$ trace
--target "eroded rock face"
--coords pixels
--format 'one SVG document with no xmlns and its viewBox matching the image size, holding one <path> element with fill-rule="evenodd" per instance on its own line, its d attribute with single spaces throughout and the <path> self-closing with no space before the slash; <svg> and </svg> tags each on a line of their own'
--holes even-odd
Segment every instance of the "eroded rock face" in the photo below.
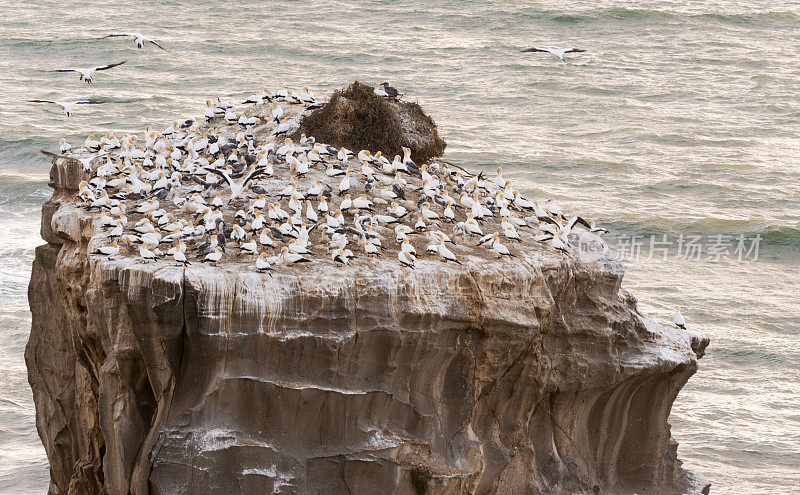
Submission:
<svg viewBox="0 0 800 495">
<path fill-rule="evenodd" d="M 544 250 L 532 250 L 512 263 L 493 261 L 468 269 L 420 258 L 414 271 L 373 260 L 340 269 L 324 262 L 277 270 L 274 276 L 254 272 L 249 264 L 214 267 L 101 259 L 87 254 L 97 247 L 91 215 L 70 203 L 80 179 L 74 163 L 56 159 L 53 175 L 54 198 L 43 208 L 43 236 L 48 243 L 37 250 L 29 294 L 34 319 L 26 356 L 37 412 L 37 425 L 51 464 L 51 493 L 171 494 L 210 493 L 350 493 L 360 494 L 563 493 L 634 491 L 641 493 L 694 493 L 706 484 L 702 476 L 682 469 L 667 421 L 676 394 L 697 368 L 697 359 L 709 342 L 702 336 L 664 327 L 638 313 L 633 297 L 621 288 L 623 267 L 611 258 L 588 263 Z"/>
</svg>

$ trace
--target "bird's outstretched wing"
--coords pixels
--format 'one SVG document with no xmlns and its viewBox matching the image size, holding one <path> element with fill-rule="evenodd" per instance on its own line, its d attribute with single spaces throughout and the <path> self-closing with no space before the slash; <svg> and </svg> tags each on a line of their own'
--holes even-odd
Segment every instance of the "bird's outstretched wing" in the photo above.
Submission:
<svg viewBox="0 0 800 495">
<path fill-rule="evenodd" d="M 243 186 L 253 179 L 259 177 L 265 173 L 265 169 L 255 169 L 257 170 L 253 170 L 243 182 Z"/>
<path fill-rule="evenodd" d="M 79 72 L 79 70 L 78 69 L 68 68 L 66 69 L 62 69 L 50 70 L 44 71 L 47 72 Z"/>
<path fill-rule="evenodd" d="M 112 37 L 133 37 L 137 36 L 137 33 L 130 33 L 117 32 L 101 37 L 100 39 Z"/>
<path fill-rule="evenodd" d="M 38 103 L 49 103 L 56 104 L 56 102 L 51 100 L 32 99 L 28 100 L 25 101 L 29 102 Z"/>
<path fill-rule="evenodd" d="M 215 169 L 203 168 L 203 170 L 207 170 L 205 171 L 221 176 L 230 186 L 231 184 L 231 179 L 222 171 Z"/>
<path fill-rule="evenodd" d="M 153 44 L 159 48 L 166 51 L 166 49 L 154 40 L 150 38 L 144 38 L 145 40 L 146 41 Z"/>
<path fill-rule="evenodd" d="M 571 223 L 573 227 L 575 224 L 579 224 L 590 230 L 592 229 L 592 226 L 586 220 L 579 216 L 575 216 L 570 223 Z"/>
<path fill-rule="evenodd" d="M 565 53 L 577 53 L 586 52 L 586 50 L 584 49 L 571 48 L 567 50 L 566 49 Z"/>
<path fill-rule="evenodd" d="M 536 217 L 542 222 L 550 223 L 556 226 L 560 227 L 560 224 L 554 219 L 548 216 L 543 216 L 545 217 Z"/>
<path fill-rule="evenodd" d="M 90 100 L 80 100 L 78 101 L 72 102 L 75 104 L 99 104 L 104 103 L 100 101 Z"/>
<path fill-rule="evenodd" d="M 93 67 L 94 72 L 95 71 L 106 70 L 123 64 L 127 62 L 125 61 L 121 61 L 123 62 L 108 64 L 106 65 Z"/>
<path fill-rule="evenodd" d="M 549 52 L 547 49 L 538 47 L 532 47 L 527 49 L 521 50 L 522 53 L 531 52 Z"/>
</svg>

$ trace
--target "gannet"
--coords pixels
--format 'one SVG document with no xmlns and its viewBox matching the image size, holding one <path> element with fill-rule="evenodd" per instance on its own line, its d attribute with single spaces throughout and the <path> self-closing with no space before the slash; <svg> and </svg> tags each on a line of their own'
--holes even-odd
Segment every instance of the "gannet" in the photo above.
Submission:
<svg viewBox="0 0 800 495">
<path fill-rule="evenodd" d="M 369 150 L 363 149 L 365 150 L 361 150 L 358 154 L 357 157 L 360 161 L 365 162 L 372 163 L 374 159 L 374 158 Z"/>
<path fill-rule="evenodd" d="M 272 92 L 271 93 L 267 87 L 264 87 L 263 90 L 262 94 L 262 98 L 263 100 L 268 102 L 273 101 L 271 100 L 275 98 L 275 96 Z"/>
<path fill-rule="evenodd" d="M 60 153 L 64 154 L 65 153 L 72 149 L 72 146 L 67 142 L 65 138 L 61 138 L 59 144 L 59 149 Z"/>
<path fill-rule="evenodd" d="M 345 174 L 345 170 L 336 167 L 333 163 L 329 163 L 325 171 L 326 175 L 330 177 L 334 177 Z"/>
<path fill-rule="evenodd" d="M 244 243 L 239 246 L 240 252 L 245 252 L 251 254 L 257 254 L 258 250 L 256 241 L 255 240 L 251 240 L 249 241 Z"/>
<path fill-rule="evenodd" d="M 85 68 L 72 68 L 52 70 L 47 72 L 75 72 L 79 73 L 79 80 L 91 84 L 93 81 L 93 76 L 94 72 L 99 71 L 106 70 L 126 63 L 126 61 L 104 65 Z"/>
<path fill-rule="evenodd" d="M 471 234 L 478 235 L 483 235 L 482 230 L 478 222 L 472 214 L 473 213 L 469 213 L 467 219 L 464 223 L 464 227 L 466 231 Z"/>
<path fill-rule="evenodd" d="M 121 220 L 117 220 L 115 225 L 113 229 L 109 232 L 108 237 L 111 238 L 118 238 L 122 236 L 124 232 L 124 226 L 122 221 Z"/>
<path fill-rule="evenodd" d="M 563 62 L 565 62 L 564 57 L 566 53 L 577 53 L 584 52 L 587 50 L 572 48 L 562 48 L 558 49 L 554 48 L 549 48 L 533 47 L 521 51 L 522 53 L 531 52 L 540 52 L 549 53 L 557 57 Z"/>
<path fill-rule="evenodd" d="M 410 148 L 406 147 L 402 147 L 403 155 L 404 153 L 403 160 L 403 164 L 405 165 L 406 169 L 409 173 L 415 174 L 419 174 L 419 169 L 415 163 L 411 158 L 411 152 Z"/>
<path fill-rule="evenodd" d="M 369 179 L 373 176 L 375 172 L 374 171 L 369 165 L 367 162 L 362 162 L 361 169 L 362 174 Z"/>
<path fill-rule="evenodd" d="M 331 252 L 331 257 L 333 261 L 341 263 L 345 265 L 349 265 L 349 261 L 344 248 L 338 248 Z"/>
<path fill-rule="evenodd" d="M 505 237 L 510 240 L 514 240 L 518 242 L 522 242 L 522 241 L 515 227 L 509 222 L 508 217 L 504 217 L 501 222 L 501 227 L 503 231 Z"/>
<path fill-rule="evenodd" d="M 260 103 L 263 101 L 263 91 L 261 91 L 261 92 L 250 95 L 246 100 L 242 102 L 242 104 L 246 104 L 251 103 L 255 104 Z"/>
<path fill-rule="evenodd" d="M 379 83 L 374 84 L 374 91 L 373 89 L 374 94 L 380 97 L 387 97 L 389 96 L 387 92 L 383 89 Z"/>
<path fill-rule="evenodd" d="M 224 115 L 225 120 L 229 122 L 230 123 L 238 122 L 239 118 L 239 115 L 232 106 L 226 110 L 226 111 Z"/>
<path fill-rule="evenodd" d="M 397 257 L 400 263 L 411 268 L 414 268 L 414 258 L 412 254 L 406 251 L 400 250 L 398 253 Z"/>
<path fill-rule="evenodd" d="M 189 264 L 184 253 L 181 250 L 177 249 L 172 253 L 174 259 L 178 265 L 183 265 L 185 266 Z"/>
<path fill-rule="evenodd" d="M 459 265 L 463 264 L 458 260 L 456 258 L 454 254 L 446 245 L 444 239 L 440 234 L 441 241 L 438 247 L 438 254 L 446 261 L 451 261 L 456 263 Z"/>
<path fill-rule="evenodd" d="M 362 195 L 352 200 L 352 204 L 356 209 L 365 210 L 371 210 L 373 203 L 367 197 Z"/>
<path fill-rule="evenodd" d="M 154 252 L 149 249 L 150 245 L 145 241 L 139 248 L 139 253 L 142 258 L 147 262 L 151 260 L 155 260 L 156 257 Z"/>
<path fill-rule="evenodd" d="M 501 189 L 505 188 L 507 181 L 502 176 L 502 167 L 497 167 L 497 174 L 495 178 L 494 177 L 494 182 L 497 186 L 497 187 Z"/>
<path fill-rule="evenodd" d="M 260 272 L 268 271 L 272 269 L 270 264 L 267 258 L 267 253 L 262 251 L 256 260 L 256 269 Z"/>
<path fill-rule="evenodd" d="M 108 256 L 110 258 L 118 254 L 120 249 L 116 240 L 113 240 L 111 246 L 103 246 L 99 247 L 97 251 L 94 252 L 94 254 L 100 254 Z M 120 227 L 121 229 L 121 224 Z"/>
<path fill-rule="evenodd" d="M 208 168 L 207 171 L 220 176 L 229 184 L 231 191 L 228 203 L 230 203 L 240 195 L 244 190 L 246 185 L 253 179 L 258 177 L 264 173 L 263 170 L 255 169 L 250 172 L 245 178 L 237 179 L 232 179 L 226 172 L 219 170 Z"/>
<path fill-rule="evenodd" d="M 283 117 L 284 113 L 283 109 L 277 102 L 273 102 L 273 109 L 271 113 L 271 119 L 275 121 L 276 123 L 280 123 L 280 122 Z"/>
<path fill-rule="evenodd" d="M 448 197 L 445 208 L 443 212 L 444 217 L 451 222 L 455 220 L 455 214 L 453 208 L 454 203 L 452 199 Z"/>
<path fill-rule="evenodd" d="M 209 262 L 215 265 L 220 261 L 223 253 L 223 249 L 218 244 L 203 258 L 202 262 Z"/>
<path fill-rule="evenodd" d="M 279 98 L 286 99 L 288 95 L 288 91 L 286 86 L 284 85 L 281 89 L 276 92 L 275 92 L 274 96 L 275 98 Z"/>
<path fill-rule="evenodd" d="M 500 242 L 499 237 L 499 233 L 495 233 L 493 236 L 493 241 L 491 245 L 491 249 L 499 255 L 499 257 L 506 256 L 514 257 L 514 255 L 510 253 L 507 247 Z"/>
<path fill-rule="evenodd" d="M 563 214 L 561 210 L 555 203 L 553 198 L 549 198 L 545 203 L 543 209 L 550 215 L 554 217 L 560 216 L 563 217 Z"/>
<path fill-rule="evenodd" d="M 353 152 L 349 150 L 344 147 L 343 147 L 338 150 L 337 155 L 337 159 L 342 162 L 346 164 Z"/>
<path fill-rule="evenodd" d="M 343 211 L 345 211 L 349 210 L 352 206 L 352 202 L 351 195 L 349 194 L 345 194 L 345 197 L 340 204 L 339 208 Z"/>
<path fill-rule="evenodd" d="M 549 241 L 551 246 L 557 250 L 561 251 L 568 254 L 569 252 L 566 245 L 562 239 L 558 236 L 555 236 Z"/>
<path fill-rule="evenodd" d="M 420 213 L 423 218 L 428 221 L 437 220 L 440 218 L 438 214 L 430 208 L 430 203 L 427 201 L 423 203 L 422 208 L 420 208 Z"/>
<path fill-rule="evenodd" d="M 259 235 L 259 243 L 263 246 L 274 247 L 275 243 L 269 235 L 268 233 L 269 229 L 263 229 Z"/>
<path fill-rule="evenodd" d="M 686 329 L 685 326 L 685 321 L 681 313 L 680 312 L 680 307 L 678 307 L 675 312 L 674 315 L 674 322 L 676 326 L 684 330 Z"/>
<path fill-rule="evenodd" d="M 33 99 L 31 100 L 27 100 L 27 102 L 38 103 L 50 103 L 58 105 L 62 107 L 65 116 L 71 117 L 73 106 L 80 104 L 100 104 L 100 101 L 83 100 L 69 101 L 59 101 L 45 100 Z"/>
<path fill-rule="evenodd" d="M 359 239 L 361 243 L 365 252 L 365 253 L 374 255 L 378 256 L 380 254 L 378 246 L 371 241 L 366 238 L 367 237 L 363 237 Z"/>
<path fill-rule="evenodd" d="M 154 40 L 139 33 L 127 33 L 117 32 L 105 36 L 101 38 L 120 37 L 133 37 L 135 40 L 138 49 L 142 49 L 145 43 L 150 43 L 154 45 L 163 50 L 167 50 Z"/>
<path fill-rule="evenodd" d="M 308 88 L 308 87 L 304 86 L 302 90 L 298 95 L 302 103 L 313 103 L 315 100 L 314 96 Z"/>
<path fill-rule="evenodd" d="M 284 246 L 281 251 L 281 256 L 284 261 L 294 264 L 295 263 L 305 262 L 309 262 L 312 260 L 306 258 L 302 255 L 290 252 L 288 247 Z"/>
<path fill-rule="evenodd" d="M 389 97 L 396 98 L 400 95 L 396 88 L 395 88 L 391 86 L 389 81 L 388 80 L 384 80 L 381 84 L 382 87 L 383 85 L 383 90 L 386 92 Z"/>
<path fill-rule="evenodd" d="M 381 171 L 386 175 L 395 175 L 399 169 L 403 166 L 399 155 L 395 155 L 395 156 L 392 162 L 388 163 L 387 164 L 388 160 L 382 164 Z"/>
<path fill-rule="evenodd" d="M 351 182 L 350 178 L 351 170 L 348 168 L 345 174 L 345 176 L 340 183 L 338 190 L 338 194 L 341 196 L 349 190 L 351 186 Z"/>
</svg>

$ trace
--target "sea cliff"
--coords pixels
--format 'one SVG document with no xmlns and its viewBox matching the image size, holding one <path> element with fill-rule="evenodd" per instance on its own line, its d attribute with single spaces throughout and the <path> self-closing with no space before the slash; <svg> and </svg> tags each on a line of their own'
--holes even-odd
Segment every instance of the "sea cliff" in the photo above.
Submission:
<svg viewBox="0 0 800 495">
<path fill-rule="evenodd" d="M 667 419 L 677 393 L 694 372 L 709 340 L 699 335 L 665 327 L 637 312 L 635 299 L 621 287 L 624 267 L 613 258 L 587 262 L 542 250 L 512 262 L 487 260 L 464 267 L 421 261 L 415 270 L 398 270 L 375 261 L 356 267 L 317 266 L 267 275 L 233 264 L 216 267 L 99 259 L 87 255 L 96 245 L 93 216 L 71 202 L 82 176 L 79 162 L 56 158 L 51 175 L 54 197 L 43 206 L 42 237 L 48 242 L 37 249 L 29 293 L 33 324 L 26 355 L 37 412 L 37 425 L 51 464 L 51 493 L 414 493 L 421 486 L 429 493 L 574 493 L 623 489 L 657 493 L 696 491 L 705 484 L 701 476 L 682 469 Z"/>
<path fill-rule="evenodd" d="M 184 267 L 167 258 L 146 262 L 129 250 L 110 257 L 93 254 L 109 240 L 99 215 L 74 201 L 87 174 L 75 158 L 55 157 L 51 173 L 52 198 L 43 206 L 41 232 L 46 244 L 37 249 L 29 292 L 33 321 L 26 356 L 40 434 L 50 462 L 50 494 L 126 494 L 269 493 L 396 494 L 697 493 L 708 485 L 702 475 L 682 469 L 668 421 L 674 399 L 695 370 L 709 340 L 701 335 L 663 326 L 638 312 L 635 298 L 622 288 L 623 265 L 607 253 L 562 252 L 546 244 L 527 241 L 514 248 L 517 256 L 500 259 L 465 242 L 458 249 L 459 265 L 420 255 L 412 270 L 389 257 L 358 256 L 348 267 L 324 258 L 259 274 L 251 258 L 229 254 L 213 267 L 193 260 Z M 273 193 L 280 184 L 277 174 L 263 185 Z M 289 127 L 300 129 L 299 115 Z"/>
</svg>

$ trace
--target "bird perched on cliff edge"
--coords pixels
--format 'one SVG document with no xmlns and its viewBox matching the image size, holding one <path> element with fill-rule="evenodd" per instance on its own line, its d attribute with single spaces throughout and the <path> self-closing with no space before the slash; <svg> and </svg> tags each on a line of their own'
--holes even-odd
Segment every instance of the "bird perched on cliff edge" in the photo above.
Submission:
<svg viewBox="0 0 800 495">
<path fill-rule="evenodd" d="M 680 308 L 678 307 L 675 312 L 674 315 L 674 322 L 676 326 L 684 330 L 686 329 L 685 326 L 685 321 L 681 313 L 680 312 Z"/>
<path fill-rule="evenodd" d="M 400 95 L 399 91 L 394 87 L 391 86 L 389 81 L 388 80 L 384 80 L 381 84 L 383 87 L 384 92 L 390 97 L 393 98 L 398 98 Z"/>
</svg>

